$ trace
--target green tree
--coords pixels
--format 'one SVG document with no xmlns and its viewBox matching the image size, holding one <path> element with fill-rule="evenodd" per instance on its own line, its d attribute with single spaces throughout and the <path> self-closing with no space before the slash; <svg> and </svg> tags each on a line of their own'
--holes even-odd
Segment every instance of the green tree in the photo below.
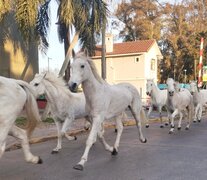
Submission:
<svg viewBox="0 0 207 180">
<path fill-rule="evenodd" d="M 70 28 L 73 26 L 75 29 L 75 34 L 70 44 L 66 54 L 66 57 L 59 73 L 60 76 L 64 76 L 63 75 L 67 67 L 73 50 L 79 39 L 80 39 L 82 43 L 82 47 L 88 49 L 91 54 L 94 52 L 95 46 L 95 34 L 99 33 L 101 29 L 102 25 L 102 24 L 106 22 L 107 12 L 107 7 L 105 3 L 101 0 L 84 0 L 86 1 L 81 0 L 71 1 L 65 0 L 61 0 L 59 5 L 58 14 L 59 21 L 58 22 L 59 24 L 63 24 Z"/>
<path fill-rule="evenodd" d="M 118 8 L 115 13 L 119 21 L 120 21 L 124 24 L 124 28 L 120 31 L 120 37 L 125 41 L 131 41 L 147 39 L 160 39 L 160 27 L 161 29 L 160 16 L 161 16 L 159 7 L 155 1 L 153 0 L 132 0 L 128 2 L 123 1 L 118 7 Z M 119 26 L 119 23 L 115 23 L 115 25 Z"/>
<path fill-rule="evenodd" d="M 83 48 L 87 48 L 90 54 L 94 53 L 95 45 L 95 37 L 100 31 L 102 24 L 106 22 L 107 12 L 108 14 L 107 5 L 101 0 L 57 0 L 59 8 L 57 14 L 58 14 L 59 36 L 61 41 L 65 42 L 65 50 L 67 49 L 66 57 L 61 69 L 59 75 L 63 76 L 68 64 L 70 56 L 71 58 L 72 50 L 80 39 Z M 16 20 L 19 26 L 20 31 L 27 42 L 32 41 L 37 41 L 44 51 L 48 47 L 47 36 L 49 25 L 49 13 L 48 11 L 50 0 L 0 0 L 0 20 L 2 20 L 7 13 L 12 11 L 15 15 Z M 70 43 L 69 37 L 70 30 L 73 26 L 75 29 L 75 34 Z"/>
<path fill-rule="evenodd" d="M 188 80 L 193 79 L 197 76 L 196 71 L 197 61 L 199 57 L 199 48 L 201 36 L 205 38 L 206 30 L 207 32 L 205 14 L 203 10 L 203 4 L 199 3 L 201 1 L 188 1 L 186 0 L 181 3 L 175 4 L 168 4 L 170 3 L 165 4 L 163 14 L 163 27 L 162 31 L 163 33 L 160 43 L 164 57 L 161 69 L 164 69 L 163 74 L 166 77 L 163 79 L 167 79 L 167 77 L 173 77 L 179 81 L 184 81 L 184 70 L 187 69 L 187 74 Z"/>
</svg>

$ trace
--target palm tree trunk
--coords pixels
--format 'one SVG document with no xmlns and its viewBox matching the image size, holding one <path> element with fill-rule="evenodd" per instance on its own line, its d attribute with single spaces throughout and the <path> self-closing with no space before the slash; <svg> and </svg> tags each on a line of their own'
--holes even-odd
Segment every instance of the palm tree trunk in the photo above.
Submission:
<svg viewBox="0 0 207 180">
<path fill-rule="evenodd" d="M 105 22 L 102 27 L 102 54 L 101 52 L 102 57 L 101 64 L 101 69 L 102 77 L 105 81 L 106 77 L 106 56 L 105 58 L 106 53 L 105 38 L 105 33 L 106 29 L 105 26 L 106 28 Z"/>
<path fill-rule="evenodd" d="M 65 24 L 64 26 L 66 27 L 64 27 L 65 31 L 64 36 L 64 47 L 65 57 L 67 55 L 67 51 L 70 45 L 70 31 L 68 26 L 67 28 Z M 70 62 L 69 62 L 65 71 L 65 75 L 64 78 L 66 81 L 67 83 L 70 77 Z"/>
<path fill-rule="evenodd" d="M 78 31 L 77 31 L 74 36 L 72 41 L 67 51 L 67 53 L 64 61 L 60 71 L 59 74 L 59 76 L 63 76 L 70 60 L 70 58 L 72 55 L 72 51 L 77 43 L 78 43 L 79 37 L 80 32 Z"/>
</svg>

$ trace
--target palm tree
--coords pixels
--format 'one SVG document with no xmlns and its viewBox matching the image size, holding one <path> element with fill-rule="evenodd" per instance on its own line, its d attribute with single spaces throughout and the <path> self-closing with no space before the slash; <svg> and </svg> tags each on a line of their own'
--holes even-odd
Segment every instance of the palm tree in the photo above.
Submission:
<svg viewBox="0 0 207 180">
<path fill-rule="evenodd" d="M 106 2 L 105 4 L 102 0 L 78 0 L 74 1 L 70 0 L 60 0 L 59 3 L 58 13 L 58 17 L 59 19 L 58 24 L 65 24 L 68 29 L 69 29 L 73 26 L 75 29 L 75 34 L 71 42 L 67 51 L 66 56 L 60 71 L 59 74 L 62 77 L 67 67 L 73 50 L 79 39 L 82 43 L 82 47 L 88 49 L 88 50 L 91 55 L 94 51 L 95 47 L 95 34 L 99 33 L 101 29 L 102 25 L 102 24 L 106 22 L 107 10 Z"/>
<path fill-rule="evenodd" d="M 34 40 L 40 44 L 38 45 L 42 45 L 43 49 L 46 49 L 48 47 L 47 36 L 47 30 L 49 26 L 48 6 L 50 1 L 51 0 L 0 0 L 0 21 L 4 20 L 4 15 L 7 15 L 7 13 L 13 13 L 14 15 L 20 31 L 24 39 L 28 42 L 34 41 Z"/>
<path fill-rule="evenodd" d="M 106 17 L 108 12 L 106 4 L 101 0 L 56 0 L 59 4 L 58 13 L 58 19 L 59 30 L 63 30 L 63 36 L 60 36 L 60 39 L 64 40 L 65 45 L 65 49 L 67 49 L 66 57 L 59 73 L 62 77 L 68 65 L 69 59 L 71 57 L 72 51 L 80 38 L 83 48 L 87 48 L 90 54 L 94 53 L 95 45 L 95 36 L 100 32 L 102 25 L 106 23 Z M 48 11 L 50 0 L 0 0 L 0 21 L 7 12 L 13 11 L 15 14 L 16 21 L 23 36 L 27 42 L 33 41 L 37 41 L 44 51 L 48 47 L 47 34 L 49 26 L 49 18 Z M 75 34 L 71 42 L 69 40 L 69 36 L 71 27 L 75 27 Z"/>
</svg>

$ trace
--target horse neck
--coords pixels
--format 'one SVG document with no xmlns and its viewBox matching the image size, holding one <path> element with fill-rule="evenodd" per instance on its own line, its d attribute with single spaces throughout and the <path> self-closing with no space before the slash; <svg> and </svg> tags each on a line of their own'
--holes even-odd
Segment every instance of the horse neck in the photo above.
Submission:
<svg viewBox="0 0 207 180">
<path fill-rule="evenodd" d="M 56 85 L 56 86 L 52 83 L 46 80 L 44 80 L 45 89 L 46 95 L 47 100 L 51 103 L 53 104 L 53 103 L 57 101 L 57 99 L 61 100 L 60 99 L 65 96 L 62 95 L 67 93 L 69 95 L 72 93 L 68 90 L 66 93 L 66 88 Z"/>
<path fill-rule="evenodd" d="M 103 84 L 96 79 L 92 73 L 90 73 L 91 75 L 89 76 L 91 77 L 82 82 L 82 86 L 84 94 L 86 98 L 87 103 L 88 102 L 92 100 L 93 100 L 93 98 L 96 92 L 99 92 L 102 88 L 104 84 Z"/>
<path fill-rule="evenodd" d="M 157 87 L 157 86 L 153 84 L 152 95 L 152 97 L 155 101 L 157 96 L 158 98 L 158 93 L 159 95 L 161 90 Z"/>
</svg>

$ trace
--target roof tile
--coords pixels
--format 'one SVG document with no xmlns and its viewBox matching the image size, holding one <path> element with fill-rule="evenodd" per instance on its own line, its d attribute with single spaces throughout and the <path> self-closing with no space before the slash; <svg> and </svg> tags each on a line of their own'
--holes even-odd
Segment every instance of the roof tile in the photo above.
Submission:
<svg viewBox="0 0 207 180">
<path fill-rule="evenodd" d="M 106 53 L 106 55 L 114 55 L 125 54 L 136 53 L 147 52 L 154 43 L 156 41 L 153 39 L 149 40 L 143 40 L 127 42 L 119 43 L 114 43 L 113 48 L 113 52 Z M 99 44 L 99 46 L 96 46 L 95 55 L 93 56 L 101 56 L 101 52 L 102 48 Z"/>
</svg>

